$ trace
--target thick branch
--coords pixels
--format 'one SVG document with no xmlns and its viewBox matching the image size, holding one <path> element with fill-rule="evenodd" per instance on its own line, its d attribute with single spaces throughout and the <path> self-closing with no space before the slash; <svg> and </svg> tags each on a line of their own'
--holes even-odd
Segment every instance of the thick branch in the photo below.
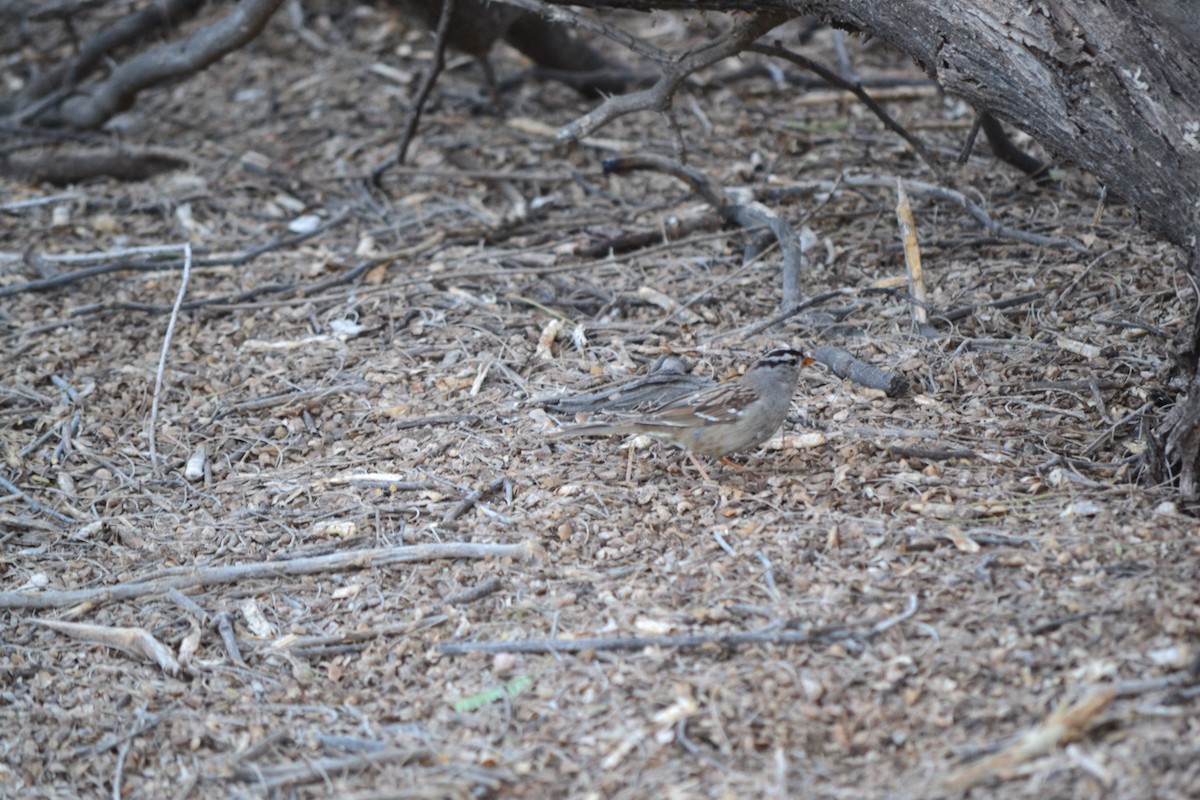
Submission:
<svg viewBox="0 0 1200 800">
<path fill-rule="evenodd" d="M 239 48 L 257 36 L 283 0 L 241 0 L 233 10 L 220 20 L 194 33 L 182 41 L 161 45 L 138 55 L 116 68 L 107 80 L 67 99 L 40 117 L 43 123 L 83 129 L 98 128 L 114 115 L 130 107 L 139 91 L 198 72 L 230 52 Z"/>
<path fill-rule="evenodd" d="M 0 103 L 0 117 L 14 112 L 20 117 L 26 116 L 22 113 L 34 101 L 58 91 L 68 89 L 100 67 L 117 49 L 135 44 L 157 32 L 194 15 L 206 0 L 160 0 L 134 13 L 129 15 L 84 43 L 74 57 L 36 76 L 16 95 Z M 78 8 L 66 13 L 78 13 Z"/>
</svg>

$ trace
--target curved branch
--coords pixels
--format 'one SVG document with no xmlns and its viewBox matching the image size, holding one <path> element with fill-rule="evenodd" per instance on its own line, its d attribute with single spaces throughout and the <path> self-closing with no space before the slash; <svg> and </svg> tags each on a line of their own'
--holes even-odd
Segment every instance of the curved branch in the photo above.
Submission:
<svg viewBox="0 0 1200 800">
<path fill-rule="evenodd" d="M 669 106 L 677 88 L 688 76 L 697 71 L 743 51 L 758 38 L 789 19 L 789 14 L 766 13 L 756 14 L 737 26 L 724 37 L 687 54 L 665 69 L 663 75 L 652 87 L 625 95 L 610 97 L 593 110 L 559 130 L 558 139 L 564 141 L 576 141 L 591 134 L 618 117 L 638 111 L 665 111 Z"/>
<path fill-rule="evenodd" d="M 181 41 L 156 47 L 138 55 L 116 68 L 108 80 L 64 100 L 57 108 L 50 110 L 39 116 L 43 124 L 64 126 L 80 129 L 94 129 L 101 126 L 114 115 L 130 107 L 142 90 L 198 72 L 257 36 L 284 0 L 242 0 L 224 18 L 194 33 Z"/>
<path fill-rule="evenodd" d="M 31 105 L 36 101 L 71 87 L 100 67 L 109 56 L 119 48 L 134 44 L 154 33 L 195 15 L 206 0 L 160 0 L 126 17 L 85 42 L 74 57 L 36 76 L 17 94 L 0 102 L 0 116 L 14 115 L 17 121 L 35 115 L 41 105 Z M 77 13 L 77 9 L 66 9 L 65 14 Z"/>
</svg>

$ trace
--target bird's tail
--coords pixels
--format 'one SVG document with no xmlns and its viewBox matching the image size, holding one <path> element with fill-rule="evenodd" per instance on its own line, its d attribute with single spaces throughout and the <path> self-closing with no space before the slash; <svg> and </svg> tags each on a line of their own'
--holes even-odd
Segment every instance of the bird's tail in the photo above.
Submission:
<svg viewBox="0 0 1200 800">
<path fill-rule="evenodd" d="M 641 432 L 641 428 L 631 423 L 587 423 L 564 427 L 549 434 L 548 437 L 553 439 L 594 436 L 624 436 Z"/>
</svg>

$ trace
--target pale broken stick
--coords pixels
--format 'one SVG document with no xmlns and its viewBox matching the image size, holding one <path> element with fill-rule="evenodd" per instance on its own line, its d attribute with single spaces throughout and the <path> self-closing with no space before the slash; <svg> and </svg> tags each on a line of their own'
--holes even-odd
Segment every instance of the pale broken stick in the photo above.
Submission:
<svg viewBox="0 0 1200 800">
<path fill-rule="evenodd" d="M 919 246 L 916 234 L 916 223 L 903 181 L 896 179 L 897 204 L 895 211 L 903 245 L 910 296 L 912 300 L 912 314 L 917 329 L 926 336 L 930 330 L 928 319 L 927 298 Z"/>
<path fill-rule="evenodd" d="M 461 655 L 471 653 L 572 653 L 607 650 L 641 650 L 649 647 L 687 649 L 715 646 L 729 649 L 754 644 L 814 644 L 841 643 L 847 650 L 858 649 L 889 629 L 915 615 L 918 608 L 918 596 L 914 593 L 908 596 L 904 610 L 897 614 L 877 622 L 864 631 L 854 630 L 868 624 L 857 622 L 806 630 L 784 629 L 745 631 L 722 634 L 701 634 L 568 638 L 458 642 L 443 642 L 435 646 L 436 651 L 444 655 Z"/>
<path fill-rule="evenodd" d="M 208 568 L 184 568 L 167 571 L 150 580 L 129 582 L 89 589 L 41 592 L 0 592 L 0 608 L 34 609 L 57 608 L 86 603 L 97 603 L 130 599 L 150 594 L 159 594 L 174 589 L 238 582 L 242 580 L 369 568 L 393 564 L 450 559 L 514 558 L 522 560 L 537 557 L 536 545 L 529 542 L 516 544 L 442 543 L 358 550 L 282 561 L 256 562 Z"/>
<path fill-rule="evenodd" d="M 1116 687 L 1108 686 L 1091 690 L 1073 703 L 1061 705 L 1039 726 L 1027 732 L 1002 750 L 986 758 L 957 770 L 946 778 L 941 789 L 953 793 L 964 791 L 986 779 L 994 777 L 1002 778 L 1004 772 L 1079 739 L 1096 723 L 1098 716 L 1119 693 Z M 940 796 L 940 791 L 933 796 Z"/>
<path fill-rule="evenodd" d="M 134 657 L 139 657 L 155 662 L 168 676 L 177 677 L 181 672 L 181 666 L 169 649 L 155 638 L 150 632 L 142 628 L 124 627 L 111 627 L 36 618 L 34 622 L 73 638 L 113 648 Z"/>
</svg>

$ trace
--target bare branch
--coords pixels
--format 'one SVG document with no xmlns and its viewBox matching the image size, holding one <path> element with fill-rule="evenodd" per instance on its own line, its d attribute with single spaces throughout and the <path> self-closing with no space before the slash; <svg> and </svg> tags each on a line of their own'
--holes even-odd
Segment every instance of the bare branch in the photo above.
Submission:
<svg viewBox="0 0 1200 800">
<path fill-rule="evenodd" d="M 184 568 L 167 572 L 152 580 L 129 582 L 81 590 L 37 592 L 0 592 L 0 608 L 42 609 L 131 599 L 150 594 L 159 594 L 169 590 L 220 584 L 260 578 L 311 574 L 342 570 L 370 568 L 394 564 L 458 558 L 531 558 L 535 550 L 526 544 L 439 543 L 341 552 L 326 555 L 280 561 L 255 562 L 208 568 Z"/>
<path fill-rule="evenodd" d="M 676 90 L 685 78 L 697 71 L 743 51 L 756 39 L 786 21 L 790 15 L 774 13 L 756 14 L 737 26 L 724 37 L 688 53 L 667 67 L 662 76 L 652 87 L 625 95 L 610 97 L 595 109 L 559 130 L 558 139 L 566 141 L 576 141 L 589 135 L 620 116 L 639 111 L 665 111 L 669 106 Z"/>
<path fill-rule="evenodd" d="M 800 239 L 788 222 L 766 206 L 755 201 L 744 203 L 735 202 L 717 181 L 704 173 L 663 156 L 644 154 L 613 158 L 604 162 L 605 173 L 618 173 L 646 169 L 663 172 L 685 182 L 716 210 L 724 221 L 745 228 L 767 226 L 780 244 L 783 255 L 781 268 L 783 289 L 781 307 L 787 309 L 801 301 L 800 280 L 804 265 L 803 249 Z"/>
<path fill-rule="evenodd" d="M 40 116 L 43 124 L 69 126 L 78 129 L 97 129 L 114 115 L 130 107 L 139 93 L 145 89 L 198 72 L 257 36 L 284 0 L 242 0 L 225 17 L 180 41 L 162 45 L 139 54 L 117 67 L 106 81 L 70 97 L 55 108 Z"/>
</svg>

